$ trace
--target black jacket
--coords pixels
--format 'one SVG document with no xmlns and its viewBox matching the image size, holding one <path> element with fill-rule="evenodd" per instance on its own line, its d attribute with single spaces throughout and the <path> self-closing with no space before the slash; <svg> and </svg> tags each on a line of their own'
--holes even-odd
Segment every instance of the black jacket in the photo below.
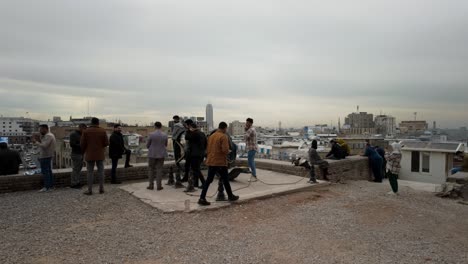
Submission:
<svg viewBox="0 0 468 264">
<path fill-rule="evenodd" d="M 188 150 L 186 154 L 190 156 L 191 157 L 204 157 L 206 152 L 207 140 L 206 135 L 202 132 L 198 130 L 194 131 L 191 131 L 187 130 L 185 134 L 185 140 L 188 141 Z"/>
<path fill-rule="evenodd" d="M 13 150 L 7 149 L 0 149 L 0 175 L 7 175 L 18 174 L 19 170 L 19 165 L 23 163 L 22 162 L 21 158 L 18 152 Z"/>
<path fill-rule="evenodd" d="M 72 149 L 72 154 L 82 154 L 81 149 L 80 141 L 81 139 L 81 133 L 79 130 L 75 130 L 77 131 L 72 132 L 69 137 L 70 137 L 70 146 Z"/>
<path fill-rule="evenodd" d="M 118 159 L 122 158 L 122 154 L 126 151 L 124 144 L 123 134 L 117 132 L 113 132 L 110 137 L 109 144 L 109 157 L 112 159 Z"/>
<path fill-rule="evenodd" d="M 346 155 L 346 150 L 343 149 L 339 144 L 335 143 L 336 144 L 333 144 L 331 149 L 329 153 L 325 156 L 328 157 L 334 156 L 334 158 L 339 159 L 345 159 Z"/>
</svg>

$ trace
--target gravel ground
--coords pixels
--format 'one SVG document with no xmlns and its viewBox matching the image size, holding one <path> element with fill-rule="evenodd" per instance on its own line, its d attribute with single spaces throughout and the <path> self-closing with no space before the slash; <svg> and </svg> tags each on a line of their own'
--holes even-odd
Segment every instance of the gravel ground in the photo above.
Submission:
<svg viewBox="0 0 468 264">
<path fill-rule="evenodd" d="M 358 181 L 323 187 L 315 191 L 297 193 L 206 212 L 165 214 L 141 202 L 127 193 L 109 185 L 104 195 L 83 196 L 79 190 L 60 189 L 50 193 L 24 192 L 0 195 L 0 263 L 373 263 L 468 263 L 468 206 L 436 197 L 432 194 L 403 188 L 401 196 L 387 196 L 389 185 Z"/>
</svg>

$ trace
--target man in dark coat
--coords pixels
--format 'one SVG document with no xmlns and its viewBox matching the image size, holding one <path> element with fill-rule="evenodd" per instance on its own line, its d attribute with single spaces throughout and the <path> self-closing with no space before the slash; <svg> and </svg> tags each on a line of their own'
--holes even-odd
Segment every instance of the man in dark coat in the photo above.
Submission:
<svg viewBox="0 0 468 264">
<path fill-rule="evenodd" d="M 70 147 L 72 148 L 71 155 L 72 163 L 71 184 L 71 188 L 79 189 L 83 186 L 80 182 L 80 175 L 82 170 L 83 164 L 83 157 L 80 142 L 83 131 L 87 128 L 87 124 L 80 124 L 77 131 L 76 130 L 69 135 L 70 141 Z"/>
<path fill-rule="evenodd" d="M 116 173 L 116 169 L 118 164 L 118 160 L 121 159 L 123 154 L 126 154 L 125 168 L 131 167 L 133 166 L 129 164 L 131 152 L 130 150 L 125 148 L 124 140 L 122 133 L 121 134 L 122 129 L 120 124 L 114 124 L 114 132 L 111 134 L 109 142 L 109 156 L 112 160 L 111 179 L 111 184 L 120 184 L 121 182 L 117 180 Z"/>
<path fill-rule="evenodd" d="M 19 165 L 23 163 L 22 162 L 21 158 L 18 152 L 17 151 L 8 149 L 8 147 L 7 143 L 1 141 L 0 146 L 0 175 L 7 175 L 18 174 L 19 170 Z"/>
<path fill-rule="evenodd" d="M 193 192 L 195 191 L 194 187 L 199 187 L 198 182 L 199 178 L 203 186 L 205 180 L 200 170 L 200 166 L 203 161 L 205 155 L 207 142 L 206 135 L 198 129 L 196 124 L 192 122 L 188 126 L 189 128 L 185 135 L 186 142 L 188 142 L 189 156 L 190 157 L 185 159 L 190 162 L 190 168 L 192 169 L 192 173 L 188 179 L 188 184 L 186 192 Z"/>
<path fill-rule="evenodd" d="M 327 160 L 328 159 L 332 159 L 336 160 L 345 159 L 346 155 L 346 151 L 340 146 L 336 140 L 331 140 L 330 143 L 332 144 L 330 152 L 326 155 Z"/>
</svg>

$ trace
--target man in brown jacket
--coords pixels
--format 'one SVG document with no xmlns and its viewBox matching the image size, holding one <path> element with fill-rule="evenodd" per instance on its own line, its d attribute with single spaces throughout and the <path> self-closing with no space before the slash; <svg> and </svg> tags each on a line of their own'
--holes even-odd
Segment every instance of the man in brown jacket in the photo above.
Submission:
<svg viewBox="0 0 468 264">
<path fill-rule="evenodd" d="M 198 204 L 205 206 L 211 204 L 206 200 L 206 196 L 209 186 L 212 182 L 217 172 L 220 176 L 228 196 L 228 201 L 235 201 L 239 199 L 239 196 L 233 195 L 231 187 L 229 182 L 228 173 L 228 169 L 227 155 L 230 151 L 229 146 L 229 140 L 226 134 L 227 129 L 227 125 L 225 122 L 221 122 L 218 127 L 217 131 L 209 137 L 207 147 L 207 158 L 205 163 L 208 167 L 208 175 L 204 185 L 203 184 L 203 189 L 199 199 Z"/>
<path fill-rule="evenodd" d="M 84 155 L 84 159 L 87 164 L 87 178 L 88 190 L 84 194 L 88 195 L 92 195 L 92 187 L 94 180 L 94 176 L 93 172 L 95 163 L 97 168 L 99 177 L 99 182 L 100 186 L 99 193 L 104 193 L 104 171 L 105 149 L 109 144 L 109 141 L 105 129 L 99 127 L 99 119 L 94 117 L 93 117 L 91 121 L 91 126 L 84 131 L 82 135 L 80 143 L 82 151 Z"/>
</svg>

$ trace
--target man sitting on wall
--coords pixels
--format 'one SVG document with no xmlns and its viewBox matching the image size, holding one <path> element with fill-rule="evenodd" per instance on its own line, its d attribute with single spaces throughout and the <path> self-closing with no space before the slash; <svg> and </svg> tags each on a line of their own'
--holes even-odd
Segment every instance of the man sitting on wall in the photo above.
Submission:
<svg viewBox="0 0 468 264">
<path fill-rule="evenodd" d="M 0 142 L 0 175 L 7 175 L 18 174 L 19 170 L 19 165 L 23 163 L 22 162 L 21 158 L 18 152 L 17 151 L 8 149 L 8 145 L 4 142 Z"/>
</svg>

